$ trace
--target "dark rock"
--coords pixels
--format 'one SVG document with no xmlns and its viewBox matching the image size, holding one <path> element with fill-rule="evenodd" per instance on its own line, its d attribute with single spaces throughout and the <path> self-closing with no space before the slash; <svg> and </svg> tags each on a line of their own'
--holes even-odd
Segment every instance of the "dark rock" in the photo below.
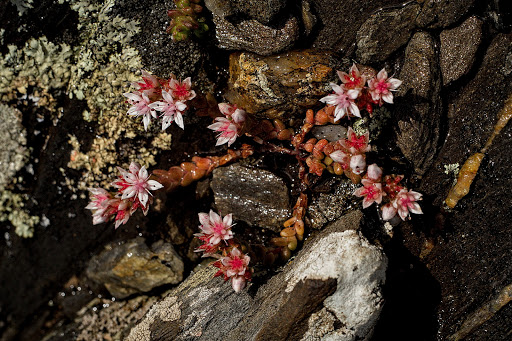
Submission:
<svg viewBox="0 0 512 341">
<path fill-rule="evenodd" d="M 229 91 L 226 95 L 227 100 L 243 108 L 248 112 L 268 118 L 277 118 L 299 111 L 302 116 L 305 108 L 317 105 L 320 98 L 332 91 L 328 83 L 337 79 L 335 69 L 340 66 L 334 54 L 326 51 L 302 50 L 304 51 L 292 51 L 269 57 L 262 57 L 249 53 L 235 53 L 230 56 L 230 66 Z"/>
<path fill-rule="evenodd" d="M 414 2 L 410 2 L 405 6 L 388 10 L 384 9 L 379 11 L 364 22 L 357 32 L 357 56 L 359 61 L 363 64 L 381 62 L 385 60 L 394 52 L 407 43 L 412 34 L 416 24 L 415 20 L 420 10 L 420 5 Z"/>
<path fill-rule="evenodd" d="M 475 17 L 470 17 L 459 26 L 455 28 L 443 31 L 440 35 L 440 63 L 443 79 L 443 85 L 446 85 L 458 79 L 470 70 L 474 62 L 476 53 L 480 44 L 482 36 L 482 21 Z"/>
<path fill-rule="evenodd" d="M 316 126 L 311 130 L 311 134 L 318 139 L 326 139 L 329 141 L 334 142 L 346 138 L 347 128 L 341 125 L 325 125 L 323 126 Z"/>
<path fill-rule="evenodd" d="M 184 265 L 178 254 L 176 253 L 171 244 L 160 242 L 153 244 L 151 249 L 145 244 L 143 238 L 136 238 L 118 246 L 113 246 L 94 257 L 90 261 L 86 272 L 88 277 L 92 280 L 105 286 L 114 297 L 123 298 L 135 293 L 146 292 L 156 287 L 166 284 L 178 284 L 183 278 Z"/>
<path fill-rule="evenodd" d="M 213 14 L 223 18 L 229 16 L 236 15 L 256 20 L 263 24 L 268 24 L 276 15 L 276 14 L 286 6 L 286 0 L 206 0 L 205 5 Z"/>
<path fill-rule="evenodd" d="M 424 261 L 439 285 L 442 295 L 438 310 L 437 320 L 442 322 L 437 335 L 439 339 L 446 339 L 457 331 L 468 317 L 510 284 L 512 273 L 510 262 L 512 255 L 512 241 L 510 237 L 510 210 L 512 199 L 508 193 L 512 185 L 510 154 L 512 146 L 512 126 L 509 122 L 488 150 L 467 196 L 462 199 L 451 213 L 445 214 L 444 235 L 438 238 L 437 242 Z M 441 205 L 453 180 L 452 176 L 444 174 L 444 165 L 464 162 L 468 156 L 480 150 L 490 135 L 497 120 L 497 114 L 512 91 L 512 72 L 504 66 L 512 51 L 512 34 L 498 34 L 490 43 L 478 72 L 461 90 L 450 98 L 448 136 L 433 166 L 425 176 L 420 189 L 432 197 L 435 205 Z M 494 313 L 490 320 L 474 329 L 467 339 L 504 339 L 503 321 L 510 317 L 510 309 L 504 308 Z M 408 248 L 413 237 L 404 234 L 404 240 Z"/>
<path fill-rule="evenodd" d="M 416 20 L 419 27 L 424 28 L 438 28 L 447 27 L 455 23 L 461 19 L 475 3 L 475 0 L 425 0 L 422 9 Z"/>
<path fill-rule="evenodd" d="M 259 169 L 246 167 L 239 164 L 234 164 L 229 166 L 216 169 L 213 173 L 213 178 L 211 184 L 214 193 L 217 210 L 225 214 L 232 213 L 236 219 L 242 220 L 252 225 L 270 229 L 279 232 L 281 224 L 291 216 L 288 191 L 287 187 L 281 178 L 268 171 Z"/>
<path fill-rule="evenodd" d="M 356 42 L 356 33 L 364 22 L 376 11 L 382 8 L 397 6 L 402 4 L 404 0 L 386 0 L 370 1 L 348 0 L 341 1 L 337 0 L 309 0 L 313 13 L 315 13 L 318 20 L 318 33 L 313 43 L 313 47 L 331 49 L 342 52 L 346 55 L 350 55 L 354 51 Z"/>
<path fill-rule="evenodd" d="M 440 205 L 453 181 L 453 176 L 444 173 L 444 165 L 459 163 L 461 166 L 469 156 L 482 148 L 490 135 L 497 120 L 497 114 L 507 97 L 512 91 L 512 70 L 510 61 L 512 54 L 512 34 L 499 34 L 492 41 L 486 52 L 481 66 L 473 79 L 457 93 L 452 94 L 449 99 L 448 110 L 449 125 L 447 138 L 431 170 L 427 173 L 423 186 L 426 193 L 437 196 L 442 193 L 443 195 L 437 198 L 435 204 Z"/>
<path fill-rule="evenodd" d="M 341 219 L 339 224 L 327 229 L 308 241 L 292 262 L 285 266 L 284 270 L 259 288 L 254 296 L 248 293 L 253 287 L 236 294 L 230 285 L 212 277 L 216 270 L 210 266 L 198 271 L 164 299 L 154 305 L 137 326 L 131 330 L 127 340 L 180 340 L 195 336 L 207 340 L 282 340 L 318 337 L 349 340 L 363 339 L 370 336 L 374 325 L 378 318 L 383 303 L 380 287 L 384 280 L 387 260 L 379 249 L 371 245 L 353 229 L 357 227 L 362 216 L 361 212 L 355 212 Z"/>
<path fill-rule="evenodd" d="M 423 174 L 430 165 L 436 153 L 439 137 L 440 117 L 442 108 L 440 94 L 441 82 L 438 59 L 434 40 L 428 33 L 418 32 L 413 37 L 407 47 L 405 57 L 405 62 L 399 77 L 403 82 L 396 95 L 402 97 L 397 106 L 398 117 L 397 132 L 397 143 L 405 157 L 413 164 L 418 174 Z"/>
<path fill-rule="evenodd" d="M 334 186 L 334 190 L 330 193 L 320 193 L 312 198 L 307 211 L 309 220 L 308 222 L 312 229 L 320 229 L 327 223 L 334 221 L 350 210 L 354 208 L 354 204 L 358 202 L 357 197 L 353 196 L 353 193 L 359 185 L 355 185 L 348 179 L 342 179 Z"/>
<path fill-rule="evenodd" d="M 239 1 L 208 0 L 204 2 L 206 6 L 213 14 L 213 20 L 215 24 L 215 31 L 219 47 L 224 49 L 233 50 L 243 50 L 253 52 L 262 55 L 269 55 L 280 52 L 291 47 L 299 36 L 299 22 L 296 17 L 289 16 L 280 21 L 280 26 L 276 27 L 271 27 L 265 25 L 281 8 L 285 4 L 281 0 L 269 0 L 265 1 L 267 6 L 262 6 L 260 1 L 251 0 Z M 233 22 L 229 20 L 230 16 L 238 14 L 240 12 L 256 19 L 243 20 L 239 22 Z M 258 2 L 258 6 L 251 6 L 254 2 Z"/>
</svg>

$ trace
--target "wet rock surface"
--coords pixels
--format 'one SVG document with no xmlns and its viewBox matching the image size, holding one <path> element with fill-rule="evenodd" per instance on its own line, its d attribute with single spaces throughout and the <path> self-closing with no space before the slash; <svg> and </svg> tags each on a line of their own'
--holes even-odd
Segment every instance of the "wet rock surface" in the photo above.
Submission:
<svg viewBox="0 0 512 341">
<path fill-rule="evenodd" d="M 240 164 L 234 164 L 227 167 L 219 168 L 214 171 L 211 186 L 214 193 L 215 201 L 218 211 L 232 213 L 237 219 L 242 220 L 251 225 L 270 229 L 276 231 L 280 231 L 281 224 L 290 217 L 291 213 L 289 196 L 287 187 L 283 180 L 269 171 L 247 167 Z"/>
<path fill-rule="evenodd" d="M 112 246 L 90 260 L 86 273 L 89 278 L 99 284 L 104 285 L 113 296 L 119 298 L 123 298 L 135 293 L 147 292 L 159 286 L 166 284 L 178 284 L 183 278 L 184 264 L 180 257 L 176 252 L 171 244 L 160 241 L 154 244 L 149 248 L 145 243 L 143 238 L 136 238 L 118 246 Z"/>
<path fill-rule="evenodd" d="M 153 307 L 136 327 L 132 329 L 127 340 L 162 340 L 171 338 L 176 340 L 191 339 L 275 340 L 308 338 L 313 335 L 319 339 L 343 338 L 347 340 L 356 340 L 370 335 L 383 303 L 380 288 L 385 279 L 386 258 L 378 248 L 371 245 L 353 229 L 358 229 L 361 212 L 355 212 L 346 216 L 316 236 L 281 273 L 275 276 L 251 295 L 246 291 L 237 294 L 232 291 L 230 285 L 212 277 L 214 270 L 210 267 L 200 270 Z M 225 314 L 218 311 L 229 312 Z"/>
<path fill-rule="evenodd" d="M 458 79 L 469 71 L 474 62 L 478 48 L 481 42 L 482 36 L 482 21 L 475 17 L 470 17 L 459 26 L 455 28 L 441 32 L 440 37 L 440 63 L 443 79 L 443 85 L 446 85 Z"/>
<path fill-rule="evenodd" d="M 297 111 L 303 114 L 303 109 L 317 104 L 319 99 L 331 91 L 329 83 L 337 78 L 335 71 L 340 66 L 335 54 L 326 51 L 308 50 L 292 51 L 269 57 L 262 57 L 249 53 L 235 53 L 230 56 L 230 69 L 229 90 L 226 97 L 230 102 L 244 108 L 247 112 L 269 118 L 277 118 L 290 115 Z"/>
<path fill-rule="evenodd" d="M 413 164 L 418 174 L 423 174 L 432 162 L 436 154 L 440 131 L 440 122 L 442 106 L 441 99 L 441 76 L 439 70 L 439 65 L 435 42 L 431 35 L 425 32 L 418 32 L 411 39 L 405 51 L 405 62 L 398 78 L 404 82 L 397 94 L 397 123 L 396 127 L 397 133 L 397 144 L 406 158 Z"/>
<path fill-rule="evenodd" d="M 348 54 L 354 53 L 356 42 L 356 33 L 364 22 L 376 11 L 381 8 L 397 6 L 403 3 L 403 0 L 358 1 L 358 0 L 341 1 L 335 0 L 311 0 L 310 2 L 312 11 L 318 19 L 318 32 L 316 36 L 313 40 L 313 46 L 317 48 L 328 48 Z"/>
<path fill-rule="evenodd" d="M 476 2 L 475 0 L 428 0 L 423 2 L 422 9 L 417 18 L 418 26 L 423 27 L 436 28 L 449 26 L 461 19 Z"/>
<path fill-rule="evenodd" d="M 215 24 L 215 32 L 219 47 L 223 49 L 234 50 L 241 50 L 253 52 L 262 55 L 269 55 L 283 51 L 291 47 L 299 37 L 299 22 L 297 18 L 288 15 L 280 19 L 277 25 L 269 26 L 265 25 L 283 5 L 281 1 L 267 1 L 262 5 L 259 1 L 257 7 L 250 6 L 253 1 L 231 2 L 212 0 L 208 0 L 204 2 L 206 6 L 213 14 L 213 20 Z M 240 12 L 256 19 L 242 20 L 238 22 L 230 21 L 229 16 L 236 14 Z"/>
<path fill-rule="evenodd" d="M 411 36 L 416 25 L 415 20 L 420 10 L 420 5 L 414 2 L 410 2 L 406 5 L 395 9 L 384 9 L 379 11 L 364 22 L 357 32 L 357 49 L 356 53 L 359 61 L 364 64 L 384 61 L 394 52 L 401 47 L 405 45 Z"/>
</svg>

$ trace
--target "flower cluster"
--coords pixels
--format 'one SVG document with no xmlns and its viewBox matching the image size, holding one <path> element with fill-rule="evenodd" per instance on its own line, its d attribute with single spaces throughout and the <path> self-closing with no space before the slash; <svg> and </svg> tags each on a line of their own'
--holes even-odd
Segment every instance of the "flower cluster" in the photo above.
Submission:
<svg viewBox="0 0 512 341">
<path fill-rule="evenodd" d="M 402 220 L 410 219 L 409 213 L 421 214 L 423 213 L 417 201 L 421 200 L 422 194 L 411 190 L 407 190 L 401 183 L 403 176 L 399 175 L 387 175 L 382 180 L 382 169 L 375 164 L 371 164 L 368 168 L 367 172 L 360 183 L 364 186 L 355 190 L 354 195 L 359 197 L 363 197 L 363 208 L 366 208 L 375 203 L 380 205 L 384 197 L 388 202 L 382 208 L 382 216 L 383 220 L 390 220 L 398 214 Z"/>
<path fill-rule="evenodd" d="M 142 81 L 132 83 L 132 86 L 137 90 L 131 93 L 122 94 L 129 100 L 126 101 L 132 105 L 127 114 L 136 117 L 143 116 L 143 121 L 144 129 L 147 130 L 152 119 L 158 117 L 157 112 L 159 112 L 162 119 L 162 130 L 167 129 L 174 121 L 180 128 L 184 129 L 183 117 L 182 114 L 187 108 L 186 101 L 193 99 L 196 95 L 194 90 L 191 90 L 191 78 L 189 77 L 182 81 L 176 79 L 173 74 L 168 80 L 160 79 L 146 71 L 142 70 Z"/>
<path fill-rule="evenodd" d="M 360 110 L 365 109 L 371 114 L 373 111 L 373 105 L 381 105 L 385 102 L 393 104 L 393 96 L 392 91 L 394 91 L 401 85 L 402 81 L 388 76 L 386 70 L 382 69 L 377 75 L 370 77 L 362 74 L 354 63 L 348 73 L 338 71 L 338 75 L 342 82 L 341 85 L 330 83 L 334 93 L 324 97 L 319 101 L 335 107 L 335 122 L 344 117 L 361 117 Z"/>
<path fill-rule="evenodd" d="M 125 224 L 136 210 L 140 207 L 145 215 L 147 214 L 149 207 L 153 200 L 151 191 L 157 190 L 163 187 L 160 183 L 154 180 L 149 180 L 150 176 L 144 166 L 142 168 L 137 162 L 132 162 L 129 167 L 128 171 L 122 168 L 118 167 L 120 175 L 111 185 L 118 189 L 116 193 L 112 193 L 100 188 L 94 188 L 90 189 L 91 197 L 91 202 L 85 207 L 93 211 L 93 224 L 98 224 L 106 222 L 115 216 L 115 228 L 118 228 L 121 224 Z"/>
<path fill-rule="evenodd" d="M 247 116 L 246 112 L 235 105 L 231 105 L 227 103 L 221 103 L 218 105 L 220 112 L 225 116 L 215 118 L 216 122 L 208 126 L 208 128 L 218 133 L 216 145 L 217 146 L 227 143 L 229 147 L 233 143 L 234 143 L 237 137 L 241 136 Z"/>
<path fill-rule="evenodd" d="M 223 276 L 226 281 L 230 278 L 233 289 L 237 292 L 241 291 L 246 285 L 246 282 L 250 280 L 252 274 L 248 266 L 250 260 L 249 256 L 242 253 L 239 249 L 240 246 L 233 240 L 233 233 L 230 228 L 234 225 L 232 222 L 232 214 L 228 214 L 223 218 L 212 210 L 208 213 L 199 213 L 200 227 L 201 233 L 195 234 L 204 244 L 194 251 L 199 252 L 203 252 L 203 257 L 214 257 L 220 259 L 212 264 L 219 269 L 214 277 Z"/>
</svg>

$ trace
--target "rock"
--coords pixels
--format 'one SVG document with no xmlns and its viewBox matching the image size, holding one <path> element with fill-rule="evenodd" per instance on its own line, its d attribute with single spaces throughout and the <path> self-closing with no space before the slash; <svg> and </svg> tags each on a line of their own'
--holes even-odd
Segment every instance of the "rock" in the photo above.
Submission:
<svg viewBox="0 0 512 341">
<path fill-rule="evenodd" d="M 404 0 L 380 0 L 370 1 L 348 0 L 341 1 L 337 0 L 309 0 L 310 5 L 317 18 L 319 23 L 317 27 L 318 32 L 313 42 L 313 47 L 317 48 L 330 49 L 341 52 L 345 55 L 349 55 L 354 51 L 356 42 L 356 33 L 364 22 L 376 11 L 382 8 L 390 7 L 403 4 Z"/>
<path fill-rule="evenodd" d="M 381 62 L 387 59 L 390 55 L 408 42 L 416 25 L 415 20 L 421 8 L 416 2 L 410 2 L 406 5 L 401 7 L 388 10 L 381 10 L 367 19 L 357 32 L 357 55 L 359 62 L 364 63 L 362 64 Z"/>
<path fill-rule="evenodd" d="M 215 31 L 219 47 L 224 49 L 233 50 L 241 50 L 253 52 L 262 55 L 271 55 L 282 51 L 291 47 L 299 36 L 299 21 L 294 16 L 285 16 L 284 19 L 279 21 L 279 26 L 275 27 L 265 26 L 284 5 L 284 2 L 279 0 L 268 0 L 264 1 L 267 6 L 263 6 L 261 1 L 250 0 L 238 1 L 214 0 L 206 0 L 205 5 L 213 14 L 213 20 L 215 24 Z M 236 22 L 229 21 L 229 17 L 239 14 L 243 17 L 252 17 L 256 19 L 243 20 Z M 251 6 L 257 1 L 258 6 Z"/>
<path fill-rule="evenodd" d="M 441 296 L 437 308 L 437 321 L 442 321 L 436 337 L 444 340 L 461 329 L 464 322 L 509 285 L 512 274 L 510 263 L 512 256 L 512 242 L 510 238 L 510 216 L 509 209 L 512 205 L 512 199 L 508 193 L 512 185 L 510 154 L 512 146 L 512 126 L 509 122 L 488 150 L 468 194 L 460 201 L 452 212 L 442 215 L 446 222 L 441 227 L 446 226 L 429 254 L 423 261 L 438 285 Z M 448 107 L 449 121 L 447 138 L 433 166 L 424 176 L 420 190 L 431 197 L 434 204 L 440 206 L 453 182 L 453 176 L 444 173 L 444 165 L 464 162 L 468 156 L 480 150 L 490 135 L 497 120 L 497 114 L 504 104 L 505 99 L 512 93 L 512 72 L 505 65 L 512 52 L 512 34 L 497 34 L 489 44 L 477 73 L 460 91 L 450 94 Z M 487 322 L 474 328 L 464 340 L 503 340 L 509 338 L 507 324 L 512 314 L 509 304 L 499 311 L 495 307 Z M 410 250 L 414 250 L 413 233 L 404 235 L 405 246 Z"/>
<path fill-rule="evenodd" d="M 398 114 L 397 137 L 397 143 L 405 157 L 414 165 L 416 174 L 423 174 L 431 164 L 436 153 L 439 138 L 440 118 L 442 108 L 440 95 L 441 83 L 438 59 L 434 40 L 427 32 L 417 32 L 406 47 L 405 62 L 398 78 L 403 82 L 396 95 L 402 99 L 398 102 L 396 110 Z"/>
<path fill-rule="evenodd" d="M 422 10 L 417 17 L 416 22 L 420 28 L 438 28 L 447 27 L 455 23 L 461 19 L 475 3 L 475 0 L 427 0 L 423 2 Z"/>
<path fill-rule="evenodd" d="M 248 112 L 268 118 L 278 118 L 299 111 L 302 116 L 305 108 L 318 104 L 320 98 L 331 92 L 329 83 L 337 80 L 336 70 L 339 66 L 335 54 L 324 51 L 304 50 L 302 51 L 292 51 L 269 57 L 263 57 L 250 53 L 235 53 L 230 56 L 230 67 L 229 90 L 226 96 L 227 100 L 243 108 Z"/>
<path fill-rule="evenodd" d="M 354 212 L 342 218 L 338 224 L 325 230 L 309 240 L 294 260 L 285 266 L 283 271 L 258 288 L 253 284 L 247 289 L 238 294 L 233 291 L 230 284 L 212 276 L 216 270 L 210 266 L 198 271 L 162 300 L 158 302 L 132 330 L 126 340 L 182 340 L 198 337 L 207 340 L 298 340 L 302 338 L 309 340 L 352 340 L 369 338 L 383 304 L 380 286 L 384 283 L 387 260 L 380 249 L 372 245 L 353 229 L 357 227 L 362 216 L 361 212 Z M 248 294 L 255 289 L 255 294 Z"/>
<path fill-rule="evenodd" d="M 309 220 L 308 223 L 313 229 L 320 229 L 327 223 L 334 221 L 339 218 L 348 211 L 354 208 L 354 204 L 360 201 L 353 194 L 356 188 L 360 187 L 359 185 L 355 185 L 348 179 L 342 179 L 337 182 L 332 193 L 321 193 L 316 196 L 313 195 L 307 211 Z"/>
<path fill-rule="evenodd" d="M 458 79 L 470 70 L 474 62 L 476 53 L 480 44 L 482 36 L 482 21 L 475 17 L 469 17 L 464 23 L 457 27 L 452 29 L 442 31 L 440 35 L 440 63 L 443 79 L 443 85 L 446 85 Z"/>
<path fill-rule="evenodd" d="M 326 139 L 329 141 L 334 142 L 344 138 L 346 138 L 347 128 L 341 125 L 326 125 L 322 126 L 316 126 L 311 130 L 311 134 L 318 139 Z"/>
<path fill-rule="evenodd" d="M 287 187 L 283 180 L 272 173 L 268 171 L 254 168 L 245 167 L 237 163 L 226 167 L 217 168 L 213 173 L 211 185 L 214 194 L 217 210 L 224 214 L 232 213 L 236 219 L 242 220 L 251 225 L 270 229 L 276 232 L 280 231 L 281 224 L 286 220 L 291 217 L 290 202 Z"/>
<path fill-rule="evenodd" d="M 75 322 L 69 325 L 66 325 L 48 334 L 44 339 L 46 341 L 70 341 L 68 340 L 85 341 L 122 340 L 128 333 L 138 320 L 140 320 L 153 304 L 157 301 L 159 297 L 138 296 L 127 301 L 114 301 L 106 299 L 95 299 L 85 308 L 80 311 L 75 318 Z"/>
<path fill-rule="evenodd" d="M 146 292 L 165 284 L 178 284 L 183 278 L 184 265 L 182 260 L 169 243 L 157 242 L 152 245 L 150 249 L 144 242 L 144 238 L 135 238 L 121 245 L 112 247 L 93 257 L 89 262 L 86 273 L 89 278 L 97 283 L 104 285 L 112 295 L 118 298 L 123 298 L 135 293 Z"/>
<path fill-rule="evenodd" d="M 510 67 L 512 58 L 512 34 L 498 34 L 492 41 L 487 50 L 477 73 L 461 90 L 453 94 L 448 100 L 448 115 L 449 123 L 446 141 L 442 147 L 432 169 L 426 176 L 423 185 L 425 191 L 438 197 L 434 203 L 440 205 L 453 181 L 452 175 L 445 174 L 444 165 L 459 163 L 461 166 L 469 156 L 482 148 L 490 135 L 497 120 L 497 115 L 507 97 L 512 91 L 512 68 Z"/>
</svg>

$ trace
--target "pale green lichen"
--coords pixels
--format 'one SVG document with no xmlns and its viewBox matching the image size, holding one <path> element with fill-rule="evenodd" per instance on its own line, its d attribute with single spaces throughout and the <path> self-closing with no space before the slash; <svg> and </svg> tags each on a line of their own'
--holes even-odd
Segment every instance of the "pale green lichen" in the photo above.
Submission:
<svg viewBox="0 0 512 341">
<path fill-rule="evenodd" d="M 38 38 L 33 38 L 26 42 L 23 48 L 19 49 L 14 45 L 8 45 L 8 52 L 4 55 L 0 56 L 0 100 L 7 101 L 17 98 L 17 93 L 22 94 L 26 94 L 28 86 L 37 87 L 32 94 L 34 97 L 39 99 L 37 104 L 50 107 L 54 100 L 50 93 L 51 90 L 61 89 L 66 87 L 70 79 L 71 59 L 73 52 L 70 46 L 63 44 L 57 45 L 49 42 L 45 36 Z"/>
<path fill-rule="evenodd" d="M 0 136 L 0 192 L 11 182 L 13 177 L 25 164 L 28 158 L 29 153 L 26 147 L 26 132 L 22 124 L 22 115 L 20 111 L 4 104 L 0 103 L 0 116 L 2 119 L 0 124 L 3 132 Z"/>
<path fill-rule="evenodd" d="M 31 216 L 29 212 L 24 208 L 25 204 L 28 199 L 28 196 L 23 194 L 13 193 L 5 189 L 0 195 L 0 222 L 9 221 L 15 228 L 15 233 L 24 238 L 32 237 L 34 232 L 34 226 L 40 222 L 40 218 L 37 216 Z"/>
<path fill-rule="evenodd" d="M 32 6 L 33 0 L 10 0 L 11 3 L 16 6 L 18 13 L 19 16 L 21 16 L 26 13 L 26 11 L 34 7 Z"/>
</svg>

